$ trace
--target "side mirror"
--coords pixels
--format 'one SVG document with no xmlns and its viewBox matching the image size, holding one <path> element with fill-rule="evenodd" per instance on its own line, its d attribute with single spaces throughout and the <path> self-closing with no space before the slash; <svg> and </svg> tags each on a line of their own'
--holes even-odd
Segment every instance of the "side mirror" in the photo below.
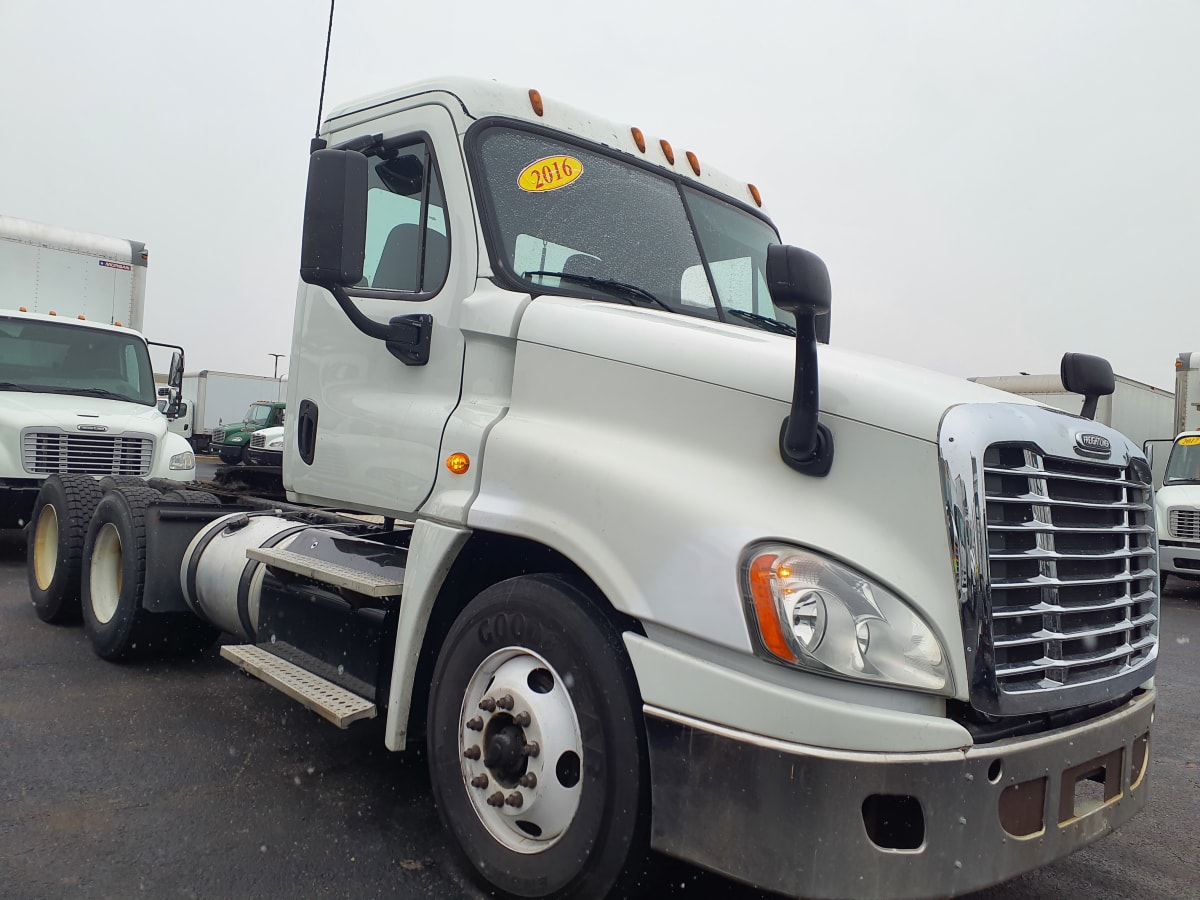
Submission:
<svg viewBox="0 0 1200 900">
<path fill-rule="evenodd" d="M 300 275 L 305 282 L 327 288 L 335 286 L 347 287 L 357 284 L 363 277 L 367 215 L 368 160 L 358 151 L 326 149 L 313 152 L 309 158 L 309 170 L 303 224 Z"/>
<path fill-rule="evenodd" d="M 766 277 L 772 301 L 779 308 L 792 313 L 796 321 L 796 357 L 791 411 L 783 422 L 780 435 L 780 453 L 784 463 L 799 471 L 819 478 L 829 473 L 833 457 L 833 438 L 828 428 L 819 423 L 819 381 L 817 365 L 818 317 L 824 317 L 827 323 L 831 304 L 831 287 L 827 266 L 815 254 L 797 247 L 782 245 L 772 245 L 767 248 Z M 828 325 L 822 330 L 827 341 Z"/>
<path fill-rule="evenodd" d="M 1094 420 L 1099 396 L 1111 395 L 1115 389 L 1115 378 L 1110 364 L 1105 358 L 1079 353 L 1065 353 L 1060 364 L 1060 375 L 1064 388 L 1069 392 L 1081 394 L 1085 397 L 1080 416 Z"/>
<path fill-rule="evenodd" d="M 169 386 L 181 390 L 182 386 L 182 379 L 184 368 L 184 355 L 182 350 L 175 350 L 172 355 L 168 370 L 168 376 L 167 380 Z"/>
</svg>

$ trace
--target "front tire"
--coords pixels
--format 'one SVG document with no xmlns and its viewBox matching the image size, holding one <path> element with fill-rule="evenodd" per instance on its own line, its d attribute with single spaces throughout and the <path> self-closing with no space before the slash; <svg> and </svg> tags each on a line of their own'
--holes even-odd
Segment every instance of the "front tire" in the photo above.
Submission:
<svg viewBox="0 0 1200 900">
<path fill-rule="evenodd" d="M 27 570 L 31 599 L 39 618 L 44 622 L 59 624 L 79 621 L 81 614 L 81 586 L 80 582 L 85 535 L 92 515 L 102 496 L 102 489 L 91 476 L 53 474 L 44 481 L 34 507 L 27 544 Z"/>
<path fill-rule="evenodd" d="M 223 447 L 217 452 L 222 463 L 231 466 L 235 466 L 242 461 L 243 448 L 239 447 Z"/>
<path fill-rule="evenodd" d="M 443 645 L 432 680 L 427 737 L 433 792 L 443 822 L 479 878 L 490 888 L 510 897 L 596 898 L 633 895 L 643 873 L 648 842 L 649 773 L 641 701 L 619 631 L 589 595 L 566 579 L 552 574 L 514 578 L 486 589 L 461 612 Z"/>
</svg>

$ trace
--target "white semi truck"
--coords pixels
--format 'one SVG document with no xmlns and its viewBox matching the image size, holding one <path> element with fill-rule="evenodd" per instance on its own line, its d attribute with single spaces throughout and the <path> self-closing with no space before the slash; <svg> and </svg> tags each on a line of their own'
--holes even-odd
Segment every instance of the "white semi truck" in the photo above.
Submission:
<svg viewBox="0 0 1200 900">
<path fill-rule="evenodd" d="M 1175 438 L 1169 447 L 1156 447 L 1155 468 L 1164 470 L 1160 481 L 1156 481 L 1157 489 L 1155 498 L 1160 550 L 1160 565 L 1164 582 L 1169 574 L 1186 581 L 1200 581 L 1200 353 L 1180 352 L 1175 363 L 1176 383 L 1173 428 Z"/>
<path fill-rule="evenodd" d="M 23 527 L 28 521 L 42 481 L 51 473 L 160 477 L 189 481 L 194 478 L 194 459 L 185 441 L 167 433 L 167 421 L 158 409 L 147 342 L 141 333 L 145 297 L 147 253 L 142 243 L 77 232 L 0 215 L 0 528 Z M 178 373 L 173 386 L 178 394 Z"/>
<path fill-rule="evenodd" d="M 972 891 L 1065 856 L 1120 826 L 1146 803 L 1159 603 L 1149 471 L 1137 445 L 1110 428 L 978 385 L 828 346 L 829 275 L 815 255 L 782 244 L 756 189 L 645 133 L 497 84 L 445 79 L 375 96 L 332 112 L 311 157 L 289 380 L 283 466 L 290 505 L 213 506 L 209 495 L 124 485 L 61 512 L 87 522 L 80 587 L 86 632 L 102 658 L 202 645 L 227 632 L 221 654 L 342 727 L 379 715 L 389 750 L 425 743 L 437 807 L 467 866 L 495 895 L 518 897 L 634 896 L 651 848 L 775 891 L 806 897 L 929 897 Z M 1067 359 L 1068 384 L 1094 401 L 1113 386 L 1111 370 L 1089 357 Z"/>
</svg>

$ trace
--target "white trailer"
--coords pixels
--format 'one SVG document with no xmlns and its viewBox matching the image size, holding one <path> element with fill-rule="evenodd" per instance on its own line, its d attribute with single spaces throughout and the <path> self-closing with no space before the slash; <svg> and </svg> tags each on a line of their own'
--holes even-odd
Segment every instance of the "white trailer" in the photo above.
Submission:
<svg viewBox="0 0 1200 900">
<path fill-rule="evenodd" d="M 222 425 L 240 421 L 248 407 L 256 401 L 280 402 L 286 398 L 287 379 L 283 378 L 207 370 L 183 375 L 182 394 L 183 401 L 179 414 L 171 423 L 171 430 L 190 440 L 196 452 L 209 452 L 213 430 Z"/>
<path fill-rule="evenodd" d="M 1112 395 L 1100 398 L 1095 419 L 1127 436 L 1140 448 L 1149 440 L 1170 440 L 1174 435 L 1173 427 L 1176 405 L 1176 395 L 1169 391 L 1115 374 L 1115 389 Z M 1051 407 L 1078 415 L 1084 402 L 1083 396 L 1066 390 L 1059 374 L 973 377 L 971 381 L 1021 396 Z"/>
<path fill-rule="evenodd" d="M 0 527 L 22 527 L 28 522 L 42 481 L 55 472 L 97 476 L 156 476 L 190 481 L 194 476 L 194 458 L 187 443 L 167 431 L 167 422 L 159 411 L 147 342 L 139 332 L 144 314 L 147 258 L 144 244 L 63 229 L 0 215 Z M 181 349 L 173 365 L 182 367 Z"/>
<path fill-rule="evenodd" d="M 193 650 L 229 633 L 220 653 L 341 727 L 382 716 L 384 746 L 398 752 L 424 742 L 436 806 L 462 857 L 490 895 L 548 898 L 634 897 L 652 848 L 793 897 L 910 898 L 964 894 L 1065 856 L 1127 822 L 1148 800 L 1159 601 L 1149 472 L 1139 447 L 1114 429 L 973 383 L 818 343 L 830 302 L 829 274 L 817 256 L 782 242 L 756 188 L 653 136 L 517 88 L 459 79 L 423 83 L 345 106 L 329 114 L 310 160 L 283 449 L 283 479 L 290 502 L 234 509 L 124 486 L 66 512 L 90 523 L 83 547 L 82 610 L 91 647 L 108 660 L 173 646 Z M 1112 382 L 1111 371 L 1072 357 L 1067 381 L 1093 398 Z M 221 709 L 203 709 L 206 734 L 220 728 Z"/>
</svg>

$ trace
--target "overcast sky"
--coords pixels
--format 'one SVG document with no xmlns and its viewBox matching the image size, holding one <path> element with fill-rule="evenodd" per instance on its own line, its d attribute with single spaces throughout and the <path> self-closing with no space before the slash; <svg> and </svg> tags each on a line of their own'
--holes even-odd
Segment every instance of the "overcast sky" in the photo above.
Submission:
<svg viewBox="0 0 1200 900">
<path fill-rule="evenodd" d="M 1007 2 L 625 2 L 393 2 L 338 0 L 325 109 L 369 93 L 446 73 L 496 79 L 664 136 L 718 168 L 757 184 L 784 240 L 818 252 L 832 271 L 834 343 L 963 376 L 1056 371 L 1063 350 L 1104 354 L 1118 374 L 1170 388 L 1176 354 L 1200 348 L 1200 308 L 1195 247 L 1200 239 L 1200 3 L 1092 0 Z M 6 3 L 0 18 L 0 213 L 146 242 L 150 253 L 147 336 L 187 346 L 189 367 L 271 374 L 271 352 L 289 353 L 308 142 L 314 130 L 329 6 L 327 0 L 248 0 L 198 3 L 61 0 L 53 3 Z"/>
</svg>

